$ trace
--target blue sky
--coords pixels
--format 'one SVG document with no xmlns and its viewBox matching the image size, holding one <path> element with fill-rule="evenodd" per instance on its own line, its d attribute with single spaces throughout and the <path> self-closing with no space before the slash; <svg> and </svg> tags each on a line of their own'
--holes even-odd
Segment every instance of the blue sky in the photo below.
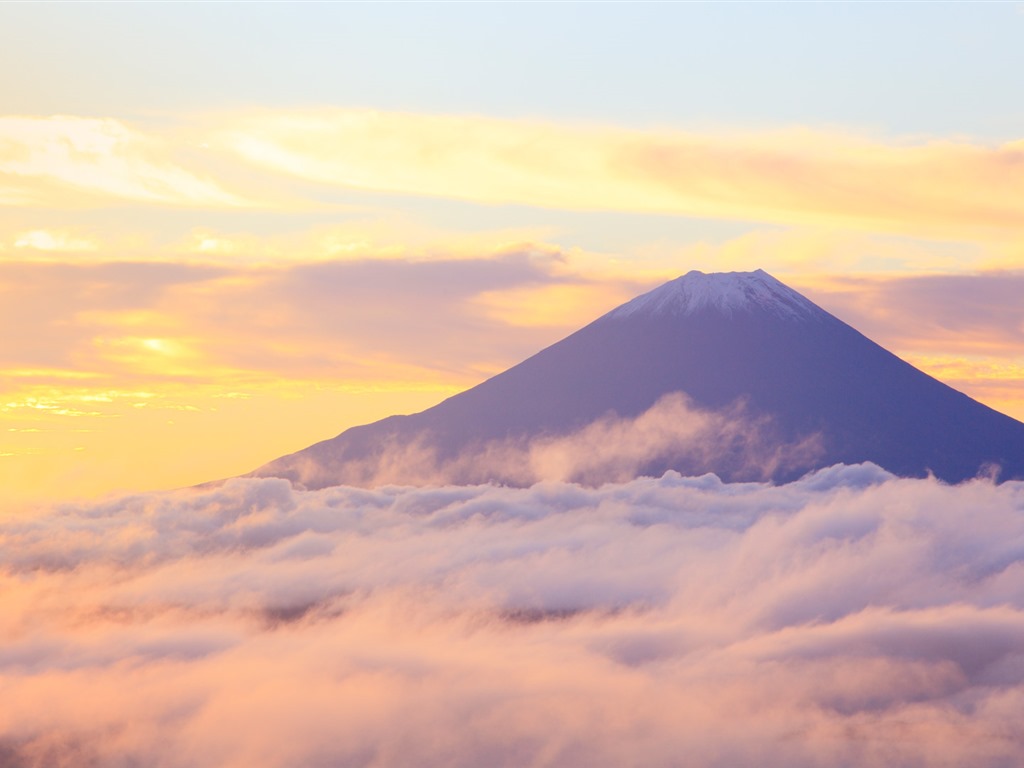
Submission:
<svg viewBox="0 0 1024 768">
<path fill-rule="evenodd" d="M 255 104 L 285 106 L 339 103 L 383 109 L 607 122 L 635 126 L 834 125 L 895 135 L 963 135 L 995 141 L 1019 137 L 1024 121 L 1019 75 L 1024 69 L 1024 14 L 1015 3 L 193 3 L 25 3 L 0 6 L 0 85 L 8 112 L 35 114 L 68 111 L 80 114 L 124 116 Z"/>
</svg>

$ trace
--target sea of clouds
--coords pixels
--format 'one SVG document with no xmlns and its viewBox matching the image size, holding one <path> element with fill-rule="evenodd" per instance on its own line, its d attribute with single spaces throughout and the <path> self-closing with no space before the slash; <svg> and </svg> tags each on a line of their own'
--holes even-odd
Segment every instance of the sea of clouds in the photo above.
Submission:
<svg viewBox="0 0 1024 768">
<path fill-rule="evenodd" d="M 715 476 L 647 478 L 592 488 L 553 481 L 518 489 L 493 486 L 334 488 L 305 493 L 278 479 L 239 479 L 214 488 L 134 496 L 1 519 L 0 536 L 0 767 L 107 766 L 188 767 L 485 766 L 779 766 L 1018 766 L 1024 756 L 1024 483 L 979 480 L 952 487 L 931 479 L 899 479 L 867 464 L 827 468 L 790 485 L 723 484 Z"/>
</svg>

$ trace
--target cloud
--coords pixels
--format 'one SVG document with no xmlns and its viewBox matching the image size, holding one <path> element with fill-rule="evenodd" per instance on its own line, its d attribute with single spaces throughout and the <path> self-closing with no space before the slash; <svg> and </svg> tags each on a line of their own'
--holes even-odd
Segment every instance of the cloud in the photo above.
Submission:
<svg viewBox="0 0 1024 768">
<path fill-rule="evenodd" d="M 1024 273 L 1020 270 L 988 270 L 969 274 L 872 275 L 821 278 L 808 290 L 833 308 L 833 312 L 874 338 L 885 341 L 896 347 L 927 351 L 953 351 L 976 355 L 999 354 L 1005 350 L 1015 357 L 1024 346 L 1024 309 L 1018 299 L 1024 289 Z"/>
<path fill-rule="evenodd" d="M 0 754 L 7 765 L 377 765 L 517 765 L 676 765 L 681 754 L 694 766 L 999 766 L 1013 763 L 1024 748 L 1018 727 L 1024 704 L 1024 485 L 898 479 L 871 465 L 829 468 L 789 485 L 723 484 L 715 476 L 647 478 L 595 488 L 551 482 L 520 489 L 486 486 L 296 491 L 282 480 L 235 480 L 219 488 L 132 496 L 5 519 L 0 526 L 0 669 L 11 706 L 0 715 Z"/>
<path fill-rule="evenodd" d="M 417 412 L 538 352 L 628 297 L 650 287 L 637 275 L 605 272 L 574 251 L 536 243 L 478 251 L 436 243 L 434 248 L 384 260 L 355 248 L 345 259 L 281 264 L 255 263 L 85 262 L 0 262 L 0 321 L 12 331 L 0 340 L 0 372 L 9 382 L 0 410 L 1 453 L 12 453 L 0 465 L 7 498 L 30 483 L 33 495 L 91 493 L 110 488 L 175 487 L 245 472 L 289 450 L 297 450 L 352 426 L 394 414 Z M 933 375 L 1015 417 L 1022 417 L 1018 282 L 1015 271 L 928 278 L 865 276 L 834 279 L 784 277 L 822 306 Z M 573 475 L 533 473 L 528 456 L 519 452 L 524 477 L 562 479 Z M 124 445 L 148 445 L 148 454 L 125 457 Z M 278 413 L 272 424 L 251 413 Z M 599 456 L 590 449 L 569 456 Z"/>
<path fill-rule="evenodd" d="M 832 226 L 939 236 L 1013 236 L 1024 207 L 1016 175 L 1024 151 L 1018 142 L 994 147 L 948 141 L 895 142 L 811 129 L 781 130 L 750 134 L 677 130 L 645 131 L 466 116 L 395 113 L 349 109 L 323 109 L 252 113 L 211 127 L 212 145 L 258 167 L 333 186 L 393 193 L 446 197 L 488 204 L 515 204 L 575 210 L 610 210 Z"/>
<path fill-rule="evenodd" d="M 561 210 L 661 214 L 1002 242 L 1015 239 L 1024 204 L 1016 177 L 1024 150 L 1020 141 L 995 146 L 939 139 L 896 140 L 800 127 L 755 132 L 679 130 L 639 130 L 610 125 L 584 125 L 465 116 L 322 108 L 198 115 L 175 127 L 69 115 L 45 117 L 11 116 L 0 119 L 0 198 L 14 205 L 64 208 L 125 202 L 227 209 L 258 205 L 233 189 L 259 190 L 260 205 L 286 211 L 339 210 L 351 204 L 337 199 L 339 190 L 451 199 L 489 205 L 522 205 Z M 226 258 L 238 244 L 207 236 L 196 243 L 202 253 Z"/>
<path fill-rule="evenodd" d="M 63 232 L 55 232 L 44 230 L 33 230 L 21 234 L 16 240 L 14 244 L 16 248 L 27 248 L 42 251 L 73 252 L 94 251 L 99 247 L 94 241 L 83 238 L 78 238 Z"/>
<path fill-rule="evenodd" d="M 61 263 L 1 263 L 0 268 L 0 290 L 5 295 L 0 310 L 0 319 L 6 327 L 19 329 L 21 333 L 9 334 L 0 345 L 0 359 L 5 367 L 76 366 L 87 369 L 93 367 L 82 357 L 94 331 L 89 314 L 103 312 L 108 319 L 113 315 L 123 315 L 126 320 L 133 320 L 136 328 L 156 325 L 165 330 L 166 319 L 160 317 L 156 304 L 168 288 L 183 283 L 201 283 L 224 273 L 216 268 L 170 264 L 103 264 L 81 265 Z"/>
<path fill-rule="evenodd" d="M 177 487 L 249 471 L 284 450 L 301 448 L 337 430 L 392 414 L 417 412 L 514 364 L 573 330 L 570 317 L 546 317 L 543 322 L 511 324 L 507 314 L 493 311 L 504 290 L 524 297 L 550 288 L 583 291 L 614 305 L 614 294 L 634 292 L 579 273 L 556 248 L 526 244 L 520 248 L 483 251 L 473 257 L 457 248 L 450 256 L 441 248 L 414 257 L 379 260 L 371 253 L 337 261 L 285 264 L 128 262 L 76 263 L 41 261 L 0 263 L 0 322 L 13 331 L 0 339 L 0 372 L 8 381 L 0 412 L 0 477 L 8 504 L 25 495 L 65 497 L 114 489 Z M 147 452 L 125 452 L 125 445 L 147 445 Z M 253 418 L 254 413 L 275 413 L 274 419 Z"/>
<path fill-rule="evenodd" d="M 1024 417 L 1024 406 L 1020 384 L 1024 379 L 1024 312 L 1019 297 L 1024 289 L 1024 272 L 995 269 L 966 274 L 871 275 L 813 278 L 796 286 L 821 305 L 874 340 L 935 377 L 980 400 L 1019 419 Z"/>
<path fill-rule="evenodd" d="M 0 198 L 10 199 L 16 204 L 33 206 L 76 207 L 85 202 L 129 201 L 143 203 L 193 206 L 236 207 L 246 205 L 244 199 L 226 190 L 214 180 L 179 166 L 171 158 L 172 150 L 157 136 L 132 127 L 118 120 L 69 116 L 36 117 L 0 116 Z"/>
<path fill-rule="evenodd" d="M 585 291 L 610 305 L 625 291 L 621 283 L 609 285 L 561 268 L 561 253 L 525 246 L 520 249 L 466 256 L 379 260 L 372 257 L 275 266 L 113 262 L 89 264 L 23 262 L 0 264 L 0 289 L 5 296 L 0 315 L 7 327 L 22 329 L 0 343 L 0 369 L 72 368 L 152 381 L 170 377 L 205 380 L 273 375 L 304 379 L 426 381 L 470 385 L 555 341 L 575 316 L 512 324 L 506 312 L 494 311 L 504 292 L 522 295 L 548 290 Z M 497 350 L 492 340 L 502 334 L 507 345 Z"/>
<path fill-rule="evenodd" d="M 718 411 L 698 409 L 682 391 L 666 394 L 638 416 L 627 418 L 611 412 L 569 432 L 483 441 L 451 457 L 444 452 L 445 434 L 433 435 L 428 428 L 419 434 L 385 437 L 378 448 L 359 452 L 355 458 L 327 450 L 284 456 L 261 470 L 261 474 L 290 478 L 302 487 L 317 488 L 341 482 L 366 487 L 394 484 L 438 485 L 495 482 L 526 486 L 545 481 L 572 482 L 593 485 L 608 482 L 621 482 L 639 475 L 663 472 L 666 465 L 700 473 L 710 467 L 728 467 L 731 479 L 762 480 L 788 473 L 795 476 L 811 466 L 822 452 L 821 435 L 811 433 L 789 443 L 780 437 L 770 418 L 750 416 L 741 401 Z"/>
</svg>

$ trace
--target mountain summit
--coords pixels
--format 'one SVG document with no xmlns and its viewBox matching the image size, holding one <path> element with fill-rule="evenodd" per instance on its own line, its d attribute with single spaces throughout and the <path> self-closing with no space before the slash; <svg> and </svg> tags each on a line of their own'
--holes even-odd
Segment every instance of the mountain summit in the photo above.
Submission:
<svg viewBox="0 0 1024 768">
<path fill-rule="evenodd" d="M 794 317 L 806 317 L 823 310 L 761 269 L 752 272 L 706 273 L 694 270 L 628 302 L 609 313 L 611 318 L 623 318 L 635 315 L 690 315 L 706 309 L 716 310 L 728 315 L 736 311 L 757 310 Z"/>
<path fill-rule="evenodd" d="M 689 475 L 713 472 L 726 481 L 757 480 L 788 481 L 818 467 L 871 461 L 903 477 L 931 474 L 952 483 L 997 470 L 1002 479 L 1024 477 L 1024 425 L 975 401 L 909 365 L 763 271 L 742 273 L 689 273 L 632 300 L 512 368 L 425 411 L 358 427 L 258 468 L 252 475 L 285 477 L 301 486 L 502 482 L 519 485 L 551 478 L 596 484 L 675 470 Z"/>
</svg>

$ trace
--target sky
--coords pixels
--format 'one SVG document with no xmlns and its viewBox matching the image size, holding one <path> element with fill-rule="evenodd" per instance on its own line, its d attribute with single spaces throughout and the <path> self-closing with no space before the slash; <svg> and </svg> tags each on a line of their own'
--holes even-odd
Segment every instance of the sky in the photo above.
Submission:
<svg viewBox="0 0 1024 768">
<path fill-rule="evenodd" d="M 241 473 L 357 424 L 422 409 L 514 364 L 638 293 L 695 268 L 707 271 L 765 269 L 905 359 L 990 406 L 1024 419 L 1024 184 L 1024 108 L 1016 96 L 1024 63 L 1024 10 L 1016 3 L 680 3 L 307 3 L 9 3 L 0 5 L 0 314 L 0 477 L 7 506 L 180 487 Z"/>
</svg>

